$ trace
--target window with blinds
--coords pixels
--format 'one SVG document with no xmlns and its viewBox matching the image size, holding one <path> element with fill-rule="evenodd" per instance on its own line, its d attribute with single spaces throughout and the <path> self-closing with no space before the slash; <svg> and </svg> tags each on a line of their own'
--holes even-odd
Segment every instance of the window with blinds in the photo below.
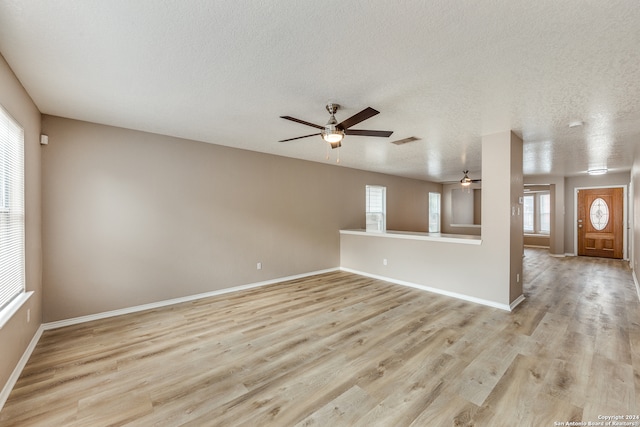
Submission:
<svg viewBox="0 0 640 427">
<path fill-rule="evenodd" d="M 0 107 L 0 249 L 0 312 L 15 298 L 25 292 L 24 213 L 24 131 L 2 107 Z"/>
<path fill-rule="evenodd" d="M 386 187 L 380 186 L 366 185 L 366 230 L 369 231 L 384 232 L 386 229 Z"/>
<path fill-rule="evenodd" d="M 441 194 L 434 192 L 429 192 L 429 232 L 440 232 L 441 212 Z"/>
<path fill-rule="evenodd" d="M 550 217 L 551 213 L 550 194 L 549 192 L 532 192 L 528 194 L 525 194 L 523 208 L 523 224 L 524 232 L 528 234 L 550 234 Z"/>
</svg>

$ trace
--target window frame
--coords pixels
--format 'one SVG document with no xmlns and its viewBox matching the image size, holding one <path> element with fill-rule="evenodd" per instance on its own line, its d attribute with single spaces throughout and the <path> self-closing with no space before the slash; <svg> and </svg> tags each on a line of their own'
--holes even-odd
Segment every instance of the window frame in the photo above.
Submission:
<svg viewBox="0 0 640 427">
<path fill-rule="evenodd" d="M 386 187 L 378 185 L 365 185 L 365 227 L 366 231 L 377 232 L 386 232 Z M 379 210 L 377 206 L 371 206 L 372 204 L 371 196 L 373 192 L 378 192 L 381 200 Z"/>
<path fill-rule="evenodd" d="M 25 130 L 0 104 L 0 234 L 0 268 L 2 272 L 0 284 L 0 327 L 1 329 L 34 292 L 26 292 L 25 217 L 25 152 Z"/>
<path fill-rule="evenodd" d="M 523 234 L 531 236 L 550 236 L 551 230 L 550 231 L 551 219 L 551 200 L 549 191 L 531 191 L 524 194 L 523 199 Z M 527 214 L 524 207 L 525 207 L 527 198 L 531 198 L 533 201 L 533 229 L 525 229 L 525 220 L 524 218 Z M 542 230 L 542 215 L 548 215 L 549 230 Z M 542 197 L 548 198 L 548 204 L 549 211 L 543 213 L 542 208 L 543 202 L 541 201 Z"/>
<path fill-rule="evenodd" d="M 442 197 L 441 193 L 437 192 L 428 192 L 428 229 L 430 233 L 441 233 L 441 201 Z M 435 199 L 437 199 L 437 209 L 433 209 L 432 201 Z M 437 221 L 431 216 L 437 216 Z"/>
</svg>

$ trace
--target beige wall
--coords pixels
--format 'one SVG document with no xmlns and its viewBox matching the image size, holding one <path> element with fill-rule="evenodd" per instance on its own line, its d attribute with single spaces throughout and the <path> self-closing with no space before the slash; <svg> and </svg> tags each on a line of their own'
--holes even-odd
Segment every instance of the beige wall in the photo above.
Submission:
<svg viewBox="0 0 640 427">
<path fill-rule="evenodd" d="M 524 235 L 524 245 L 532 246 L 545 247 L 549 247 L 550 243 L 550 237 L 548 236 L 543 236 L 535 235 L 537 236 L 528 235 Z"/>
<path fill-rule="evenodd" d="M 443 191 L 441 201 L 442 204 L 441 209 L 442 216 L 441 220 L 442 222 L 441 227 L 442 233 L 451 234 L 474 235 L 481 235 L 481 227 L 463 227 L 459 225 L 453 226 L 450 224 L 454 223 L 452 207 L 452 190 L 458 190 L 462 188 L 459 183 L 443 184 Z M 477 223 L 481 224 L 482 215 L 481 214 L 481 197 L 476 198 L 474 194 L 474 206 L 470 207 L 469 215 L 470 215 L 477 219 Z M 474 183 L 467 187 L 471 190 L 481 190 L 481 184 Z M 471 209 L 479 209 L 480 212 L 471 211 Z M 479 201 L 478 205 L 475 205 L 476 201 Z"/>
<path fill-rule="evenodd" d="M 41 147 L 39 143 L 40 127 L 40 113 L 31 99 L 11 70 L 5 60 L 0 55 L 0 103 L 19 124 L 23 126 L 25 133 L 25 183 L 26 237 L 26 291 L 34 291 L 33 295 L 0 331 L 0 389 L 3 388 L 41 323 L 42 286 L 41 207 Z M 31 321 L 27 323 L 27 310 L 31 310 Z"/>
<path fill-rule="evenodd" d="M 339 230 L 343 228 L 364 228 L 365 184 L 387 186 L 387 229 L 427 231 L 428 225 L 428 192 L 442 189 L 436 184 L 350 169 L 338 166 L 293 159 L 49 116 L 43 116 L 43 129 L 49 136 L 49 145 L 43 149 L 43 169 L 44 319 L 48 322 L 123 308 L 330 268 L 339 267 Z M 262 270 L 255 269 L 258 262 L 263 264 Z"/>
<path fill-rule="evenodd" d="M 587 175 L 565 178 L 565 204 L 566 208 L 565 223 L 564 245 L 566 253 L 577 255 L 577 248 L 574 248 L 575 244 L 575 226 L 576 222 L 575 217 L 575 188 L 588 187 L 619 186 L 623 185 L 628 186 L 630 182 L 630 172 L 622 173 L 609 173 L 604 175 L 594 176 Z"/>
<path fill-rule="evenodd" d="M 509 277 L 510 289 L 509 302 L 511 303 L 523 295 L 523 273 L 523 205 L 519 202 L 522 200 L 524 187 L 523 172 L 523 140 L 512 132 L 510 132 L 510 181 L 510 194 L 509 205 L 511 213 L 510 220 L 510 240 L 510 266 Z"/>
<path fill-rule="evenodd" d="M 407 238 L 386 237 L 375 233 L 369 233 L 365 235 L 341 234 L 341 264 L 345 269 L 430 288 L 443 293 L 456 294 L 485 304 L 504 307 L 509 304 L 506 280 L 496 280 L 495 271 L 495 259 L 485 248 L 485 241 L 480 245 L 442 241 L 418 240 Z M 385 258 L 387 263 L 382 263 Z"/>
</svg>

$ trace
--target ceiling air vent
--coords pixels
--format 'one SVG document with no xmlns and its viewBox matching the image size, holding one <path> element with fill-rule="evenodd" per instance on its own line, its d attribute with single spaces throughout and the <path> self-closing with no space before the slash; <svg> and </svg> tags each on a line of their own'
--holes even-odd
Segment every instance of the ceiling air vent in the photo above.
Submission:
<svg viewBox="0 0 640 427">
<path fill-rule="evenodd" d="M 412 142 L 420 140 L 420 138 L 415 137 L 411 136 L 413 137 L 410 137 L 402 139 L 396 141 L 392 141 L 392 143 L 397 145 L 401 145 Z"/>
</svg>

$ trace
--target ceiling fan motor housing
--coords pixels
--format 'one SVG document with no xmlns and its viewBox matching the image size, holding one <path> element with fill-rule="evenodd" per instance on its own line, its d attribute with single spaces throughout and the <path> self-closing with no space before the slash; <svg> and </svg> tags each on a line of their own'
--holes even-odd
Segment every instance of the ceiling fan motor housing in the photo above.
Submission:
<svg viewBox="0 0 640 427">
<path fill-rule="evenodd" d="M 330 113 L 330 117 L 326 125 L 321 131 L 321 136 L 324 140 L 330 144 L 332 149 L 337 148 L 341 146 L 341 142 L 344 137 L 344 130 L 338 127 L 338 123 L 335 117 L 335 112 L 340 108 L 339 104 L 328 103 L 326 107 L 327 111 Z"/>
<path fill-rule="evenodd" d="M 333 116 L 338 110 L 340 107 L 340 105 L 335 103 L 328 103 L 326 106 L 327 111 Z"/>
</svg>

